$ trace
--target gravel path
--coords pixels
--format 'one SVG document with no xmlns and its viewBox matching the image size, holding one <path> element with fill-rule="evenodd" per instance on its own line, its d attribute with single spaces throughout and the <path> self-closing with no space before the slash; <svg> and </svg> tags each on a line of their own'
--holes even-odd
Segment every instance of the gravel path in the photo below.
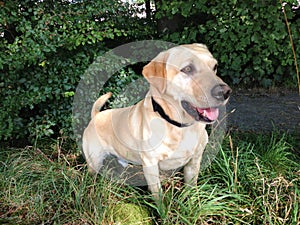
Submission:
<svg viewBox="0 0 300 225">
<path fill-rule="evenodd" d="M 239 92 L 233 94 L 227 107 L 227 112 L 235 111 L 228 116 L 228 126 L 234 129 L 245 131 L 267 131 L 278 130 L 294 132 L 300 135 L 300 95 L 295 91 L 280 91 L 276 93 L 253 93 L 251 90 L 243 93 Z"/>
</svg>

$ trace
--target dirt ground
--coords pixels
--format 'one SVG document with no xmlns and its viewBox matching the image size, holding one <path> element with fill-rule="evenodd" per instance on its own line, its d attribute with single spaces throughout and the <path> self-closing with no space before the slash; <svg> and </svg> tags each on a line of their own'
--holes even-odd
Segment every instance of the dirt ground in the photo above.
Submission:
<svg viewBox="0 0 300 225">
<path fill-rule="evenodd" d="M 276 130 L 292 132 L 300 135 L 300 96 L 297 90 L 280 90 L 275 90 L 270 91 L 260 90 L 235 90 L 227 106 L 227 111 L 229 114 L 227 122 L 229 128 L 243 131 L 266 132 Z"/>
</svg>

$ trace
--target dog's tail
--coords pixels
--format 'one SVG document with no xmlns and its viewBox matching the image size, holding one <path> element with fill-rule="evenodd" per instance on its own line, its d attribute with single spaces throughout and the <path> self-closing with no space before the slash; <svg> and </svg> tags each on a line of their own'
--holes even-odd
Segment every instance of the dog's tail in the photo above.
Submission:
<svg viewBox="0 0 300 225">
<path fill-rule="evenodd" d="M 91 113 L 91 118 L 94 118 L 97 113 L 99 113 L 100 110 L 108 99 L 112 96 L 112 93 L 110 92 L 107 93 L 98 98 L 94 104 L 93 103 L 93 107 Z"/>
</svg>

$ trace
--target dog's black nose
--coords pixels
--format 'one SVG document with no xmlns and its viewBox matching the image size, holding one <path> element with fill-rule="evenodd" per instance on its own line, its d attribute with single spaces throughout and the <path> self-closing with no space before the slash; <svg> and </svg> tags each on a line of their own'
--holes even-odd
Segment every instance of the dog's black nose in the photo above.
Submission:
<svg viewBox="0 0 300 225">
<path fill-rule="evenodd" d="M 211 91 L 212 96 L 218 100 L 221 101 L 227 100 L 232 92 L 232 89 L 228 86 L 224 84 L 219 84 L 221 85 L 216 85 Z"/>
</svg>

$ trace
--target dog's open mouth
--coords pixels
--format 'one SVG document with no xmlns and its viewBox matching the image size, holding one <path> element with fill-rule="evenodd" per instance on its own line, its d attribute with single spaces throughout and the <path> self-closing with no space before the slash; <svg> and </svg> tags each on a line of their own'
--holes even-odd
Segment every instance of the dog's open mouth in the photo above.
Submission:
<svg viewBox="0 0 300 225">
<path fill-rule="evenodd" d="M 183 108 L 185 109 L 185 111 L 197 121 L 203 121 L 201 122 L 211 123 L 218 119 L 219 113 L 219 109 L 217 108 L 211 107 L 213 108 L 198 108 L 194 106 L 190 103 L 186 101 L 182 101 L 181 103 Z"/>
</svg>

